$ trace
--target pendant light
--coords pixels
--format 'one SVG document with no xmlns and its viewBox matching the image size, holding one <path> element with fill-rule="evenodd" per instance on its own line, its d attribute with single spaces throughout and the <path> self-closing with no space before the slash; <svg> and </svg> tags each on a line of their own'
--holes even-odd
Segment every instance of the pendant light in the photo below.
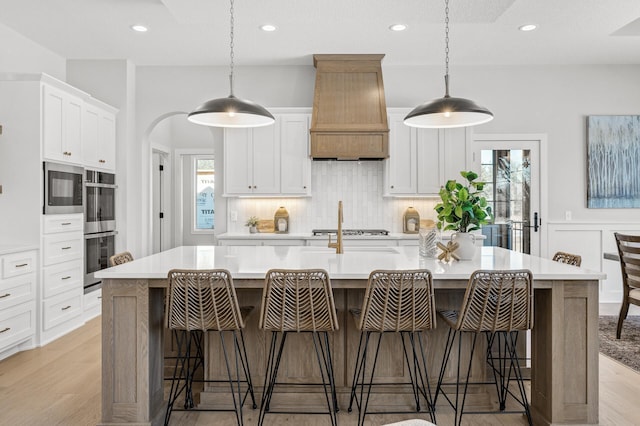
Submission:
<svg viewBox="0 0 640 426">
<path fill-rule="evenodd" d="M 188 120 L 194 123 L 208 126 L 221 127 L 258 127 L 273 124 L 275 120 L 269 111 L 260 105 L 251 101 L 235 98 L 233 90 L 234 78 L 234 0 L 230 0 L 230 73 L 229 77 L 230 83 L 230 94 L 228 97 L 209 100 L 188 114 Z"/>
<path fill-rule="evenodd" d="M 416 107 L 405 117 L 404 122 L 407 126 L 425 128 L 450 128 L 470 126 L 482 124 L 493 120 L 493 114 L 486 108 L 478 105 L 471 100 L 463 98 L 451 97 L 449 94 L 449 0 L 445 0 L 445 43 L 446 47 L 445 52 L 446 56 L 445 91 L 444 97 L 427 102 Z"/>
</svg>

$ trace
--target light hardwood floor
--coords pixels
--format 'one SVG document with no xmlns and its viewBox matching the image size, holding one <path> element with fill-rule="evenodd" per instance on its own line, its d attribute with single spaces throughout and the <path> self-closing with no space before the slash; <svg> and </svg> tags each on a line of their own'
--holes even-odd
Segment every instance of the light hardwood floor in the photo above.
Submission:
<svg viewBox="0 0 640 426">
<path fill-rule="evenodd" d="M 20 353 L 0 362 L 0 425 L 10 425 L 49 426 L 53 425 L 76 426 L 95 425 L 100 418 L 101 355 L 100 316 L 82 327 L 44 347 Z M 640 374 L 601 355 L 600 360 L 600 425 L 620 426 L 640 424 L 640 413 L 637 409 L 637 396 L 640 392 Z M 228 425 L 236 423 L 232 413 L 207 412 L 195 413 L 175 412 L 172 417 L 172 425 Z M 527 423 L 522 415 L 470 415 L 464 418 L 464 423 L 476 425 L 523 425 Z M 270 425 L 290 424 L 295 425 L 329 425 L 328 416 L 270 415 L 265 422 Z M 367 424 L 378 425 L 416 416 L 413 415 L 372 415 L 367 417 Z M 453 418 L 449 409 L 438 409 L 438 426 L 453 425 Z M 340 425 L 353 425 L 357 423 L 357 413 L 339 412 L 338 420 Z M 245 407 L 245 424 L 250 425 L 256 424 L 258 411 Z"/>
</svg>

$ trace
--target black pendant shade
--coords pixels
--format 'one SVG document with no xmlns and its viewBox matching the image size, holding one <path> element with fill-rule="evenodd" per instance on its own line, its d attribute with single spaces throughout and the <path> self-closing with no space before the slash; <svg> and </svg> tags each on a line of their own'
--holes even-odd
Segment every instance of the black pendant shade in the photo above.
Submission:
<svg viewBox="0 0 640 426">
<path fill-rule="evenodd" d="M 274 123 L 275 119 L 267 109 L 258 104 L 248 100 L 239 99 L 234 96 L 234 6 L 234 0 L 230 0 L 230 72 L 229 77 L 230 93 L 228 97 L 213 99 L 206 102 L 187 115 L 188 120 L 196 124 L 217 127 L 228 127 L 233 128 L 266 126 Z"/>
<path fill-rule="evenodd" d="M 272 114 L 265 108 L 258 104 L 248 100 L 239 99 L 232 95 L 227 97 L 209 100 L 188 114 L 188 120 L 197 124 L 218 127 L 256 127 L 271 125 L 275 120 Z"/>
<path fill-rule="evenodd" d="M 451 97 L 449 94 L 449 0 L 445 0 L 445 93 L 444 97 L 432 100 L 416 107 L 405 117 L 404 124 L 412 127 L 427 128 L 452 128 L 478 125 L 491 121 L 494 115 L 486 108 L 478 105 L 470 99 Z"/>
<path fill-rule="evenodd" d="M 462 127 L 483 124 L 493 119 L 493 114 L 486 108 L 478 105 L 469 99 L 446 96 L 445 97 L 432 100 L 416 107 L 405 117 L 404 122 L 407 126 L 425 128 L 449 128 Z"/>
</svg>

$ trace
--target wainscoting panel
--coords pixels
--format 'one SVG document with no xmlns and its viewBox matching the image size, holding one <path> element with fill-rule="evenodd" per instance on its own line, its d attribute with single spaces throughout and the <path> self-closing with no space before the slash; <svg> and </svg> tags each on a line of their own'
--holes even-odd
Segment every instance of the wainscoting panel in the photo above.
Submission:
<svg viewBox="0 0 640 426">
<path fill-rule="evenodd" d="M 547 251 L 550 257 L 557 251 L 563 251 L 573 253 L 582 256 L 582 267 L 603 272 L 608 276 L 600 284 L 599 303 L 620 303 L 622 296 L 622 288 L 620 267 L 618 262 L 604 259 L 602 255 L 606 252 L 617 252 L 614 232 L 640 235 L 640 223 L 585 222 L 548 222 L 548 232 Z"/>
</svg>

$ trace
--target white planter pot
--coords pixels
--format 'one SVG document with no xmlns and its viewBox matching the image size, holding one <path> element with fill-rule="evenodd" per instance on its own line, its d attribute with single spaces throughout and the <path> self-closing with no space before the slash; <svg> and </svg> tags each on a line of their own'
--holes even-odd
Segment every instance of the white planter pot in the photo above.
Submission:
<svg viewBox="0 0 640 426">
<path fill-rule="evenodd" d="M 454 253 L 459 256 L 461 260 L 471 260 L 475 256 L 476 250 L 475 239 L 476 239 L 475 235 L 471 233 L 466 233 L 458 232 L 451 235 L 452 241 L 458 243 L 458 247 Z"/>
</svg>

